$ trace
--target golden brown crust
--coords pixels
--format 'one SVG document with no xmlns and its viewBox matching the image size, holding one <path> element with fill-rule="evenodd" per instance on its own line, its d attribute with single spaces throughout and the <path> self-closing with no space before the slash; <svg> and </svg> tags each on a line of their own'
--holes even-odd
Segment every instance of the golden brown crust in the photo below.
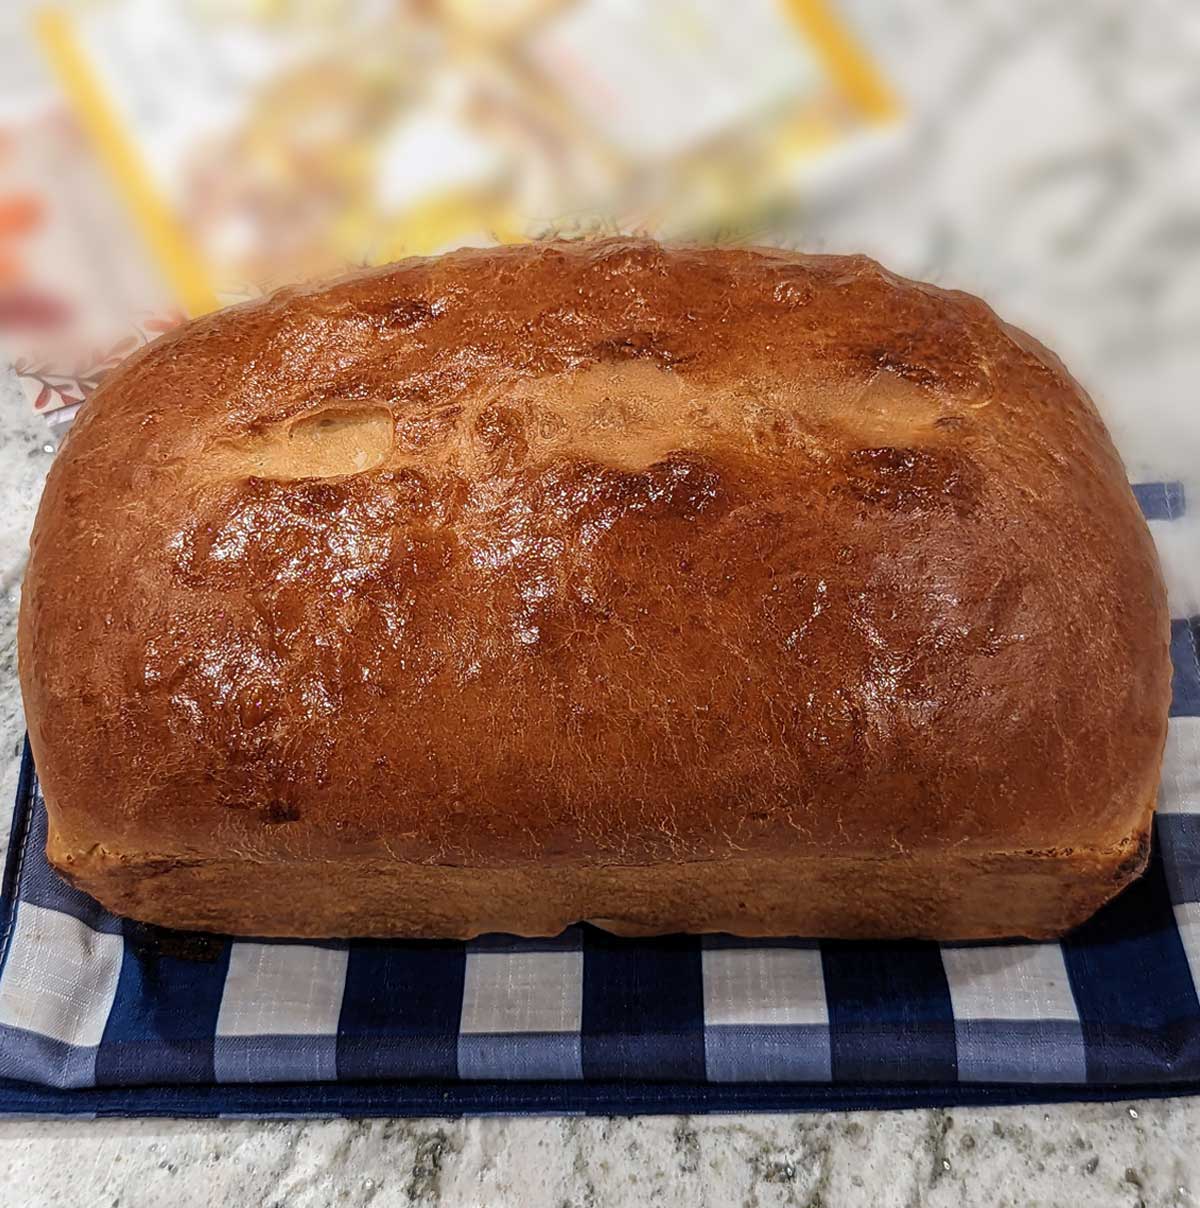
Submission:
<svg viewBox="0 0 1200 1208">
<path fill-rule="evenodd" d="M 405 262 L 320 288 L 292 290 L 194 322 L 130 359 L 91 400 L 52 471 L 35 530 L 22 610 L 21 675 L 34 752 L 62 850 L 102 848 L 140 860 L 252 861 L 265 877 L 282 865 L 422 864 L 480 870 L 639 868 L 746 858 L 967 859 L 1022 853 L 1114 852 L 1147 833 L 1169 697 L 1168 618 L 1154 550 L 1109 439 L 1089 400 L 1052 355 L 974 298 L 899 279 L 864 259 L 614 241 L 532 245 Z M 1117 887 L 1089 872 L 1095 905 Z"/>
</svg>

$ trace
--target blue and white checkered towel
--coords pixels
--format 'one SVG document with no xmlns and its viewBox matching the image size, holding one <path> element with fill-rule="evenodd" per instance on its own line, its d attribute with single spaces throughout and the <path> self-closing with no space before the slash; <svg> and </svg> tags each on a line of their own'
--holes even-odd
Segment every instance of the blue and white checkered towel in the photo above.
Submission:
<svg viewBox="0 0 1200 1208">
<path fill-rule="evenodd" d="M 1174 605 L 1187 613 L 1173 623 L 1174 693 L 1153 859 L 1147 875 L 1063 943 L 899 944 L 677 937 L 627 941 L 581 926 L 549 941 L 490 936 L 471 942 L 305 942 L 235 940 L 165 931 L 117 918 L 62 882 L 44 860 L 45 813 L 27 754 L 0 906 L 0 1110 L 129 1113 L 370 1114 L 402 1112 L 663 1110 L 1100 1097 L 1116 1088 L 1200 1090 L 1200 589 L 1200 535 L 1177 483 L 1134 488 L 1159 543 Z"/>
</svg>

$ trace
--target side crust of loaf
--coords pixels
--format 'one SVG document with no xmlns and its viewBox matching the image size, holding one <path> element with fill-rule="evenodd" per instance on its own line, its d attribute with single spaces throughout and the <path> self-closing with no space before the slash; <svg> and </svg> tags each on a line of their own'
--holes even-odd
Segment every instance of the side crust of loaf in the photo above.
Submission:
<svg viewBox="0 0 1200 1208">
<path fill-rule="evenodd" d="M 1111 848 L 1068 851 L 915 854 L 905 857 L 731 857 L 725 860 L 638 866 L 587 867 L 528 865 L 500 869 L 444 867 L 376 860 L 263 864 L 234 858 L 185 861 L 168 856 L 69 851 L 52 832 L 47 845 L 51 860 L 67 879 L 119 915 L 177 929 L 296 938 L 379 937 L 470 939 L 493 930 L 527 936 L 552 936 L 582 919 L 624 937 L 677 933 L 720 933 L 762 937 L 813 936 L 847 939 L 909 938 L 979 940 L 1014 937 L 1054 939 L 1080 924 L 1142 872 L 1149 856 L 1150 822 Z"/>
</svg>

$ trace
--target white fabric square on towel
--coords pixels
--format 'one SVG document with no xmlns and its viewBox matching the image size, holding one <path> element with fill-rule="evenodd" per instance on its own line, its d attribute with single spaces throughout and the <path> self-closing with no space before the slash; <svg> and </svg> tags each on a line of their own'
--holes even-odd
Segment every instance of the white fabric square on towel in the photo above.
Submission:
<svg viewBox="0 0 1200 1208">
<path fill-rule="evenodd" d="M 100 1043 L 115 996 L 123 958 L 123 941 L 120 935 L 97 932 L 71 915 L 23 901 L 18 907 L 14 933 L 0 983 L 0 1023 L 27 1030 L 76 1046 L 95 1046 Z"/>
<path fill-rule="evenodd" d="M 706 1025 L 786 1025 L 827 1024 L 829 1019 L 820 951 L 815 948 L 738 948 L 706 948 L 703 953 L 704 1018 Z"/>
<path fill-rule="evenodd" d="M 1078 1011 L 1070 985 L 1061 946 L 1056 943 L 1023 945 L 1000 945 L 981 947 L 943 947 L 942 955 L 955 1017 L 959 1020 L 1078 1020 Z"/>
<path fill-rule="evenodd" d="M 233 944 L 216 1028 L 217 1036 L 304 1035 L 333 1035 L 337 1032 L 348 964 L 348 954 L 345 950 L 308 945 L 270 944 L 237 942 Z"/>
<path fill-rule="evenodd" d="M 464 1033 L 555 1033 L 579 1031 L 582 1015 L 583 955 L 581 951 L 502 952 L 472 951 L 467 954 L 460 1030 Z"/>
<path fill-rule="evenodd" d="M 1170 718 L 1163 758 L 1159 806 L 1162 813 L 1181 814 L 1200 814 L 1200 717 L 1181 716 Z"/>
</svg>

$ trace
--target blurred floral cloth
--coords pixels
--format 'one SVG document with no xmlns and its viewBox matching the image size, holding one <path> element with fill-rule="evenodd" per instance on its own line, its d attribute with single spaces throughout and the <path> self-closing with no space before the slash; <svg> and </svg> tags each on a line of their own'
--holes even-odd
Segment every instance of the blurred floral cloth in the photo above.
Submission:
<svg viewBox="0 0 1200 1208">
<path fill-rule="evenodd" d="M 825 0 L 532 0 L 178 0 L 79 0 L 29 6 L 31 50 L 47 64 L 52 84 L 0 125 L 0 332 L 34 407 L 47 412 L 77 406 L 121 357 L 175 322 L 281 284 L 455 246 L 614 230 L 707 238 L 743 238 L 776 230 L 811 188 L 886 144 L 902 123 L 897 99 Z"/>
</svg>

